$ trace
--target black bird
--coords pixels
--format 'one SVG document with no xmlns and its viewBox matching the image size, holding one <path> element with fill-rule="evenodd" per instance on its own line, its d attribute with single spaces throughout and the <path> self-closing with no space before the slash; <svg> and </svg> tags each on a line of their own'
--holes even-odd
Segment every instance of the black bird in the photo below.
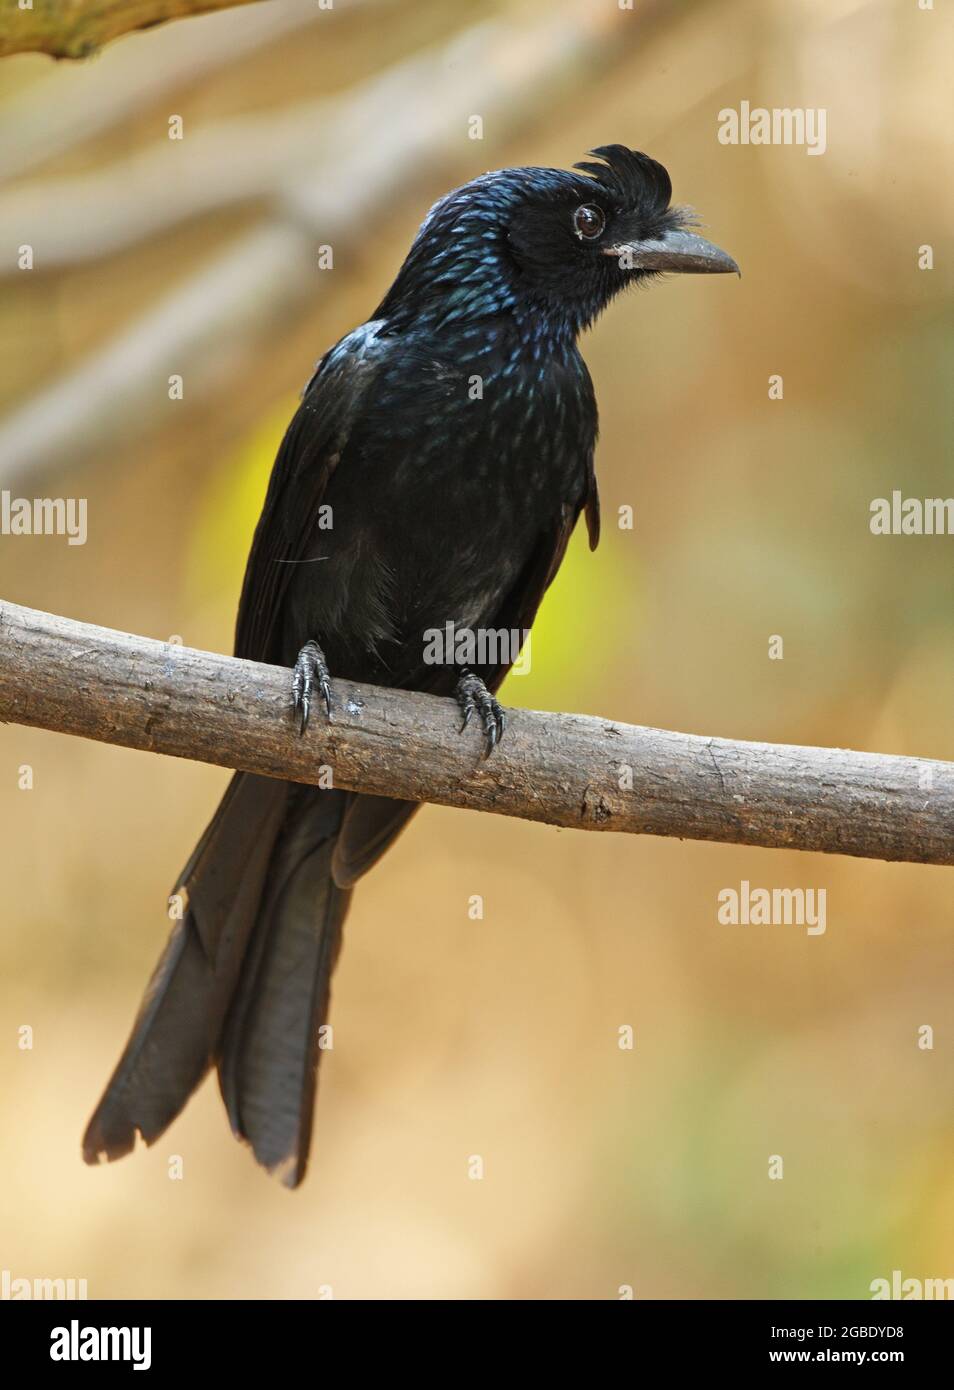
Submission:
<svg viewBox="0 0 954 1390">
<path fill-rule="evenodd" d="M 293 704 L 303 729 L 317 700 L 331 709 L 329 672 L 358 681 L 456 695 L 466 721 L 478 715 L 489 750 L 504 731 L 504 714 L 493 695 L 518 652 L 468 668 L 425 660 L 426 634 L 447 628 L 474 632 L 529 629 L 582 510 L 593 548 L 600 528 L 593 460 L 598 415 L 591 381 L 576 338 L 622 288 L 662 272 L 737 272 L 733 259 L 689 230 L 687 211 L 671 206 L 670 175 L 648 155 L 610 144 L 570 172 L 526 167 L 487 173 L 446 196 L 430 210 L 396 279 L 372 318 L 335 345 L 318 364 L 279 450 L 247 564 L 237 621 L 236 656 L 294 667 Z M 319 1055 L 319 1031 L 327 1016 L 330 981 L 353 884 L 389 847 L 416 809 L 414 804 L 285 782 L 238 773 L 177 883 L 185 907 L 148 987 L 130 1038 L 83 1139 L 87 1162 L 118 1158 L 133 1149 L 137 1130 L 149 1144 L 163 1133 L 213 1064 L 235 1136 L 249 1142 L 258 1161 L 296 1187 L 307 1167 Z"/>
</svg>

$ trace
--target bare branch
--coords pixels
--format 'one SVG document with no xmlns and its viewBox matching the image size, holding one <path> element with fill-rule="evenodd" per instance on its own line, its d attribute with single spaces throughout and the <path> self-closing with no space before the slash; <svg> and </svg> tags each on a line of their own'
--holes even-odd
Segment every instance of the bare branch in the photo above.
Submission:
<svg viewBox="0 0 954 1390">
<path fill-rule="evenodd" d="M 34 0 L 30 8 L 21 8 L 18 0 L 0 0 L 0 57 L 25 52 L 41 52 L 57 58 L 81 59 L 90 56 L 111 40 L 135 30 L 146 29 L 165 21 L 248 4 L 254 0 Z"/>
<path fill-rule="evenodd" d="M 5 603 L 0 606 L 0 719 L 300 782 L 320 784 L 331 773 L 335 787 L 509 815 L 565 827 L 621 831 L 947 865 L 954 863 L 954 763 L 841 750 L 741 742 L 625 725 L 594 717 L 513 710 L 503 743 L 485 761 L 479 732 L 458 733 L 459 716 L 452 700 L 335 680 L 333 722 L 317 714 L 304 738 L 297 735 L 290 705 L 290 671 L 113 631 Z"/>
</svg>

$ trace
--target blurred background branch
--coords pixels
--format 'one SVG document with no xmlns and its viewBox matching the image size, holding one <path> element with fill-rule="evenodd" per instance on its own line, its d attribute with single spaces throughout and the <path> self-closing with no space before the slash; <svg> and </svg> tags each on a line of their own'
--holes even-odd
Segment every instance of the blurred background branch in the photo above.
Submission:
<svg viewBox="0 0 954 1390">
<path fill-rule="evenodd" d="M 165 401 L 165 382 L 171 373 L 187 379 L 189 396 L 248 361 L 264 330 L 279 319 L 288 327 L 302 312 L 302 285 L 315 297 L 323 277 L 314 275 L 318 246 L 332 246 L 336 268 L 400 197 L 426 184 L 460 144 L 462 123 L 477 111 L 490 141 L 496 144 L 557 99 L 572 100 L 597 74 L 622 61 L 630 47 L 644 38 L 665 6 L 650 0 L 636 13 L 572 0 L 540 16 L 531 10 L 517 26 L 485 21 L 386 68 L 337 98 L 240 117 L 201 129 L 184 141 L 163 141 L 94 173 L 28 185 L 7 195 L 0 219 L 0 242 L 32 246 L 34 274 L 111 256 L 192 218 L 243 203 L 260 204 L 254 224 L 125 328 L 0 422 L 0 470 L 13 483 L 56 462 L 81 439 L 86 450 L 103 444 L 124 422 L 150 420 Z"/>
<path fill-rule="evenodd" d="M 96 52 L 106 43 L 132 31 L 146 29 L 169 20 L 192 16 L 251 3 L 257 0 L 32 0 L 29 8 L 22 7 L 18 0 L 0 0 L 0 57 L 27 52 L 41 52 L 57 58 L 82 59 Z"/>
<path fill-rule="evenodd" d="M 844 750 L 749 743 L 632 726 L 579 715 L 511 710 L 505 740 L 484 760 L 480 731 L 458 734 L 460 713 L 452 700 L 335 680 L 333 718 L 316 713 L 303 739 L 290 712 L 291 671 L 122 633 L 5 603 L 0 608 L 0 719 L 299 782 L 334 787 L 507 815 L 569 828 L 621 831 L 947 865 L 954 863 L 954 764 Z"/>
<path fill-rule="evenodd" d="M 269 46 L 318 22 L 315 0 L 273 0 L 231 13 L 223 23 L 205 18 L 186 26 L 175 25 L 151 31 L 145 43 L 125 44 L 96 56 L 96 83 L 90 83 L 88 65 L 46 67 L 38 77 L 9 96 L 2 106 L 4 125 L 18 134 L 0 149 L 0 180 L 9 180 L 100 135 L 107 135 L 160 99 L 199 83 L 210 83 L 244 58 L 268 54 Z M 364 3 L 382 5 L 386 0 L 348 0 L 349 12 Z"/>
</svg>

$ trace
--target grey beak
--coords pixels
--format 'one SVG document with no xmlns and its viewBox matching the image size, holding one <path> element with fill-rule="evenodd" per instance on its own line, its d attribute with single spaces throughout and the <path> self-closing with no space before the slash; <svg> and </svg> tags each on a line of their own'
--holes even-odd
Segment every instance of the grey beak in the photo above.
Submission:
<svg viewBox="0 0 954 1390">
<path fill-rule="evenodd" d="M 723 250 L 696 234 L 681 230 L 667 231 L 661 238 L 621 244 L 605 249 L 604 254 L 617 257 L 622 269 L 639 269 L 686 273 L 741 273 L 735 260 Z"/>
</svg>

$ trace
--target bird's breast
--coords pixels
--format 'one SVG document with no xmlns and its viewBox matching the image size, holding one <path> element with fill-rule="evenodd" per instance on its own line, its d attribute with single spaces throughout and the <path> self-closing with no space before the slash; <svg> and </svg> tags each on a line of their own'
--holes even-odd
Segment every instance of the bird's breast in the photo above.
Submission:
<svg viewBox="0 0 954 1390">
<path fill-rule="evenodd" d="M 466 343 L 456 352 L 417 352 L 377 384 L 328 487 L 325 500 L 333 509 L 333 527 L 327 534 L 327 560 L 297 578 L 300 587 L 309 585 L 316 632 L 333 628 L 347 645 L 349 661 L 359 642 L 381 654 L 419 647 L 421 630 L 449 623 L 471 628 L 493 621 L 539 543 L 567 505 L 578 508 L 584 497 L 596 428 L 595 406 L 585 368 L 532 355 L 525 361 L 497 352 L 468 352 Z"/>
</svg>

